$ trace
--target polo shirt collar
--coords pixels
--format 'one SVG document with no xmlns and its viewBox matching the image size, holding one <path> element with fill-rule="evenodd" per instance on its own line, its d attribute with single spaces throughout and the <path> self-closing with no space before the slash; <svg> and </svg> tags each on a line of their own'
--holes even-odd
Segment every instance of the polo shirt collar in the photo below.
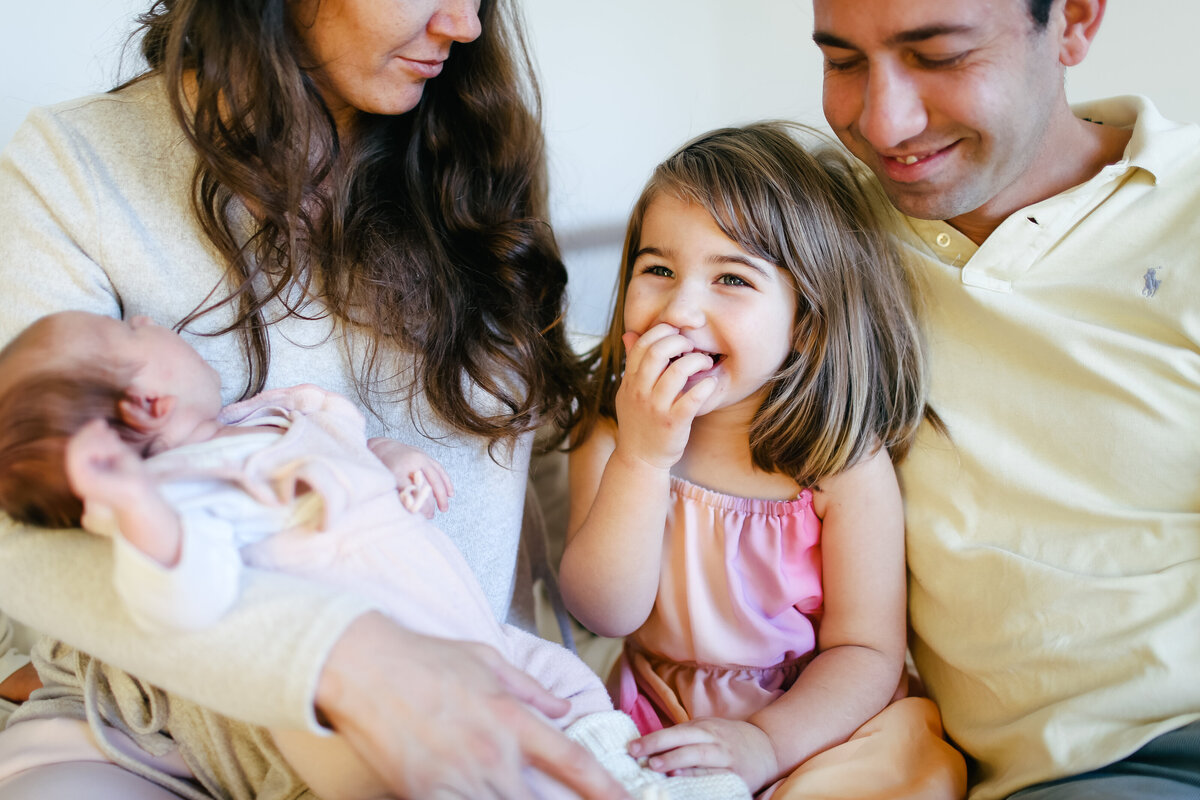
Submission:
<svg viewBox="0 0 1200 800">
<path fill-rule="evenodd" d="M 1174 122 L 1163 117 L 1149 99 L 1143 96 L 1129 95 L 1073 105 L 1072 109 L 1076 116 L 1115 127 L 1132 128 L 1132 134 L 1120 165 L 1139 168 L 1149 173 L 1156 183 L 1170 178 L 1172 166 L 1192 156 L 1200 146 L 1200 126 Z"/>
</svg>

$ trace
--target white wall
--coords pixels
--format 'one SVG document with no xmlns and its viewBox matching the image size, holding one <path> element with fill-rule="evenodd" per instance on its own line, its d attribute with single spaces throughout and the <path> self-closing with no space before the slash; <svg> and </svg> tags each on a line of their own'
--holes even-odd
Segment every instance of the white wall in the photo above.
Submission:
<svg viewBox="0 0 1200 800">
<path fill-rule="evenodd" d="M 541 74 L 550 154 L 554 221 L 572 272 L 572 326 L 592 333 L 604 327 L 621 231 L 629 207 L 653 165 L 684 140 L 712 127 L 780 116 L 820 125 L 820 57 L 810 41 L 811 8 L 808 0 L 523 0 L 528 33 Z M 5 143 L 30 107 L 108 88 L 116 82 L 121 44 L 146 0 L 64 0 L 36 3 L 7 1 L 0 37 L 0 144 Z M 1173 0 L 1111 0 L 1102 31 L 1086 62 L 1069 73 L 1068 93 L 1072 101 L 1133 92 L 1149 94 L 1170 118 L 1200 121 L 1200 94 L 1194 84 L 1200 69 L 1200 4 Z"/>
</svg>

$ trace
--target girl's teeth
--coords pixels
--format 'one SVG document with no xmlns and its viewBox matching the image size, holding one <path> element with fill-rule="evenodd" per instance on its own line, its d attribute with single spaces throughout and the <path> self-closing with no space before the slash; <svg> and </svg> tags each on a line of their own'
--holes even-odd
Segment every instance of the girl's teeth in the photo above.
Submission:
<svg viewBox="0 0 1200 800">
<path fill-rule="evenodd" d="M 910 156 L 901 157 L 897 158 L 898 161 L 906 165 L 910 165 L 915 163 L 920 160 L 918 156 L 914 155 L 908 155 Z"/>
</svg>

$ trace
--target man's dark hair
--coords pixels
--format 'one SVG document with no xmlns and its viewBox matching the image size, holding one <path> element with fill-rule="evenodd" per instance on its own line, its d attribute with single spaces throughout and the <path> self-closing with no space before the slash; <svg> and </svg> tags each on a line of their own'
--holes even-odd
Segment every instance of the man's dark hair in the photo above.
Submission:
<svg viewBox="0 0 1200 800">
<path fill-rule="evenodd" d="M 1038 28 L 1044 28 L 1048 22 L 1049 18 L 1049 13 L 1053 0 L 1029 0 L 1030 9 L 1030 13 L 1034 21 Z"/>
</svg>

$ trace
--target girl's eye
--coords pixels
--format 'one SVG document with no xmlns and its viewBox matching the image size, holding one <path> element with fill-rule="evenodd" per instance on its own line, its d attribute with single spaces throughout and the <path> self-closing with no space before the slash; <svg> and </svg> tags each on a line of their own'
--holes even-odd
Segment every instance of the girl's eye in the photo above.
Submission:
<svg viewBox="0 0 1200 800">
<path fill-rule="evenodd" d="M 673 272 L 668 268 L 661 265 L 652 265 L 643 269 L 641 273 L 665 277 L 673 277 Z"/>
<path fill-rule="evenodd" d="M 740 277 L 732 274 L 723 274 L 718 279 L 718 283 L 728 286 L 744 286 L 749 287 L 752 285 Z"/>
</svg>

